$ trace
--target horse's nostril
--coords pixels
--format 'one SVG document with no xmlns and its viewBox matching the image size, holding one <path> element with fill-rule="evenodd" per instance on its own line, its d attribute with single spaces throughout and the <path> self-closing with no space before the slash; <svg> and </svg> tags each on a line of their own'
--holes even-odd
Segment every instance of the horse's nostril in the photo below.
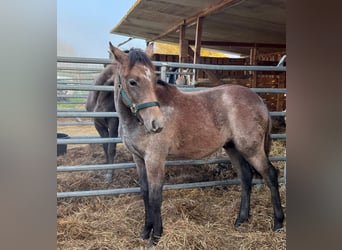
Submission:
<svg viewBox="0 0 342 250">
<path fill-rule="evenodd" d="M 152 122 L 152 127 L 153 131 L 156 131 L 158 128 L 157 122 L 154 120 Z"/>
<path fill-rule="evenodd" d="M 157 133 L 161 131 L 163 127 L 164 126 L 160 125 L 158 121 L 154 120 L 152 122 L 152 130 L 153 132 L 157 132 Z"/>
</svg>

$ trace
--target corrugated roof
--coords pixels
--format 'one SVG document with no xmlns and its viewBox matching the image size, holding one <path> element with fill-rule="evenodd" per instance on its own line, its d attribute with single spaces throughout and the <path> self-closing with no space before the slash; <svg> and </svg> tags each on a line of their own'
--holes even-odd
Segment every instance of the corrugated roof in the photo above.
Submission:
<svg viewBox="0 0 342 250">
<path fill-rule="evenodd" d="M 179 25 L 183 23 L 187 25 L 185 38 L 192 43 L 195 39 L 197 17 L 203 17 L 202 47 L 213 48 L 228 51 L 249 54 L 249 48 L 244 47 L 247 45 L 253 46 L 254 44 L 266 51 L 265 45 L 274 48 L 284 47 L 286 43 L 286 0 L 185 0 L 138 0 L 134 5 L 122 19 L 110 32 L 112 33 L 150 40 L 175 43 L 179 44 Z"/>
</svg>

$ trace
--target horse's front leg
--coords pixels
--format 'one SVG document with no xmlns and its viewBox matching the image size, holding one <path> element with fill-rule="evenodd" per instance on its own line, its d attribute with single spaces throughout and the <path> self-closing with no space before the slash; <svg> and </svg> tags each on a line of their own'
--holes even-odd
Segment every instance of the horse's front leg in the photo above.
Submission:
<svg viewBox="0 0 342 250">
<path fill-rule="evenodd" d="M 148 194 L 150 214 L 152 220 L 153 230 L 150 240 L 148 244 L 149 247 L 157 244 L 163 232 L 163 228 L 161 215 L 162 197 L 162 192 L 164 176 L 165 168 L 165 159 L 158 158 L 158 159 L 154 157 L 146 155 L 145 158 L 146 171 L 148 183 Z"/>
<path fill-rule="evenodd" d="M 145 212 L 145 223 L 143 231 L 141 233 L 141 237 L 144 239 L 148 239 L 152 230 L 153 226 L 153 223 L 151 213 L 151 209 L 149 203 L 149 193 L 147 176 L 145 164 L 144 160 L 138 156 L 134 154 L 133 155 L 133 159 L 136 164 L 139 177 L 139 182 L 144 202 Z"/>
</svg>

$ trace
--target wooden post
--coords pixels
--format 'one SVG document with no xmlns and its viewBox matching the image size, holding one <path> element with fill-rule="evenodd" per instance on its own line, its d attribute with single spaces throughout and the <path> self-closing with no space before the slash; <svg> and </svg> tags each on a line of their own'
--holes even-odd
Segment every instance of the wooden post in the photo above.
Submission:
<svg viewBox="0 0 342 250">
<path fill-rule="evenodd" d="M 196 28 L 195 47 L 194 60 L 194 64 L 200 63 L 201 44 L 202 34 L 203 21 L 203 17 L 198 17 L 197 20 Z M 193 69 L 193 73 L 194 73 L 192 80 L 192 83 L 195 84 L 198 79 L 198 70 Z"/>
<path fill-rule="evenodd" d="M 211 70 L 202 69 L 206 74 L 211 82 L 213 86 L 218 85 L 224 84 L 224 82 Z M 194 58 L 195 54 L 195 53 L 189 45 L 188 50 L 188 52 L 190 56 L 190 57 Z"/>
<path fill-rule="evenodd" d="M 285 98 L 283 93 L 281 94 L 277 94 L 277 100 L 276 111 L 284 111 L 282 110 L 286 109 L 285 102 Z M 286 83 L 286 74 L 285 72 L 281 72 L 280 74 L 279 72 L 278 84 L 278 88 L 286 88 L 285 81 Z"/>
<path fill-rule="evenodd" d="M 250 48 L 250 65 L 256 65 L 257 51 L 256 45 L 255 47 Z M 258 72 L 254 71 L 249 72 L 252 74 L 252 88 L 256 88 L 257 86 L 257 73 Z"/>
<path fill-rule="evenodd" d="M 194 62 L 195 64 L 200 62 L 200 55 L 201 47 L 202 29 L 203 17 L 198 17 L 200 18 L 197 18 L 196 32 L 195 43 L 195 49 Z"/>
<path fill-rule="evenodd" d="M 185 39 L 185 37 L 186 25 L 182 24 L 184 25 L 180 25 L 179 30 L 180 30 L 179 35 L 179 46 L 180 50 L 179 55 L 179 62 L 182 63 L 188 63 L 188 40 Z"/>
</svg>

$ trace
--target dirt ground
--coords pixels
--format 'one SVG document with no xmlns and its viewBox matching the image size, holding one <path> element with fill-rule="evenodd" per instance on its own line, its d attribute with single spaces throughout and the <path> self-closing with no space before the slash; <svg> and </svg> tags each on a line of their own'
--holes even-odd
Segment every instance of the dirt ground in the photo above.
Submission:
<svg viewBox="0 0 342 250">
<path fill-rule="evenodd" d="M 233 226 L 239 209 L 240 197 L 240 186 L 228 186 L 180 190 L 169 190 L 163 192 L 163 200 L 162 213 L 164 228 L 164 233 L 159 243 L 154 249 L 277 249 L 286 249 L 286 219 L 283 229 L 277 232 L 271 230 L 273 223 L 273 211 L 270 200 L 270 191 L 265 185 L 253 186 L 251 201 L 251 216 L 248 222 L 237 228 Z M 124 195 L 77 198 L 62 198 L 57 200 L 57 249 L 144 249 L 147 242 L 138 236 L 143 226 L 144 216 L 143 200 L 139 194 L 126 194 Z M 135 169 L 115 170 L 112 184 L 108 185 L 104 183 L 104 171 L 57 172 L 57 192 L 70 191 L 119 188 L 128 187 L 138 187 L 138 177 Z M 198 166 L 175 166 L 166 168 L 165 183 L 169 184 L 232 179 L 237 177 L 236 171 L 229 164 L 209 164 Z M 97 164 L 106 162 L 101 145 L 95 144 L 85 145 L 68 145 L 67 154 L 57 157 L 57 166 L 63 166 Z M 65 127 L 57 127 L 57 132 L 66 133 L 71 136 L 98 135 L 93 126 Z M 122 144 L 118 144 L 116 162 L 132 162 L 132 157 Z M 271 155 L 285 155 L 285 142 L 280 140 L 274 140 L 272 147 Z M 286 217 L 286 190 L 284 184 L 280 184 L 280 192 L 284 211 Z M 280 177 L 283 176 L 284 162 L 273 163 L 280 171 Z M 218 152 L 213 156 L 222 156 L 222 152 Z"/>
</svg>

